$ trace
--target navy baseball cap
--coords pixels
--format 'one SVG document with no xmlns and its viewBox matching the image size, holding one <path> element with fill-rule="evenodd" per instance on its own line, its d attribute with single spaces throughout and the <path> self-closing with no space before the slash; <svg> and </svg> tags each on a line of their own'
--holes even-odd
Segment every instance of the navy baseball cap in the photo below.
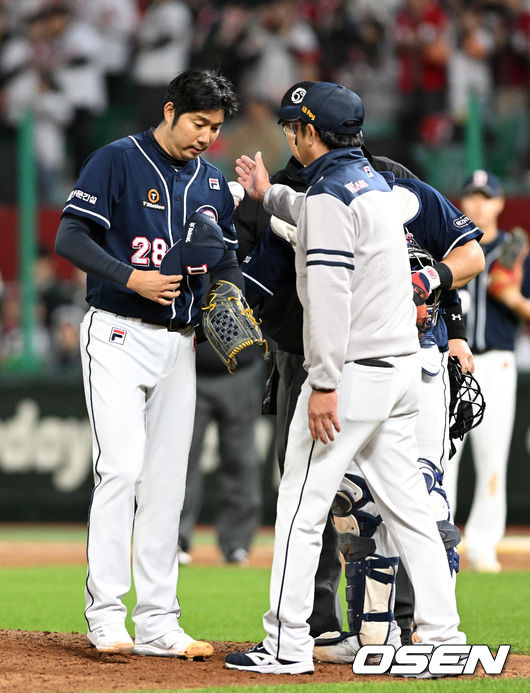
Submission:
<svg viewBox="0 0 530 693">
<path fill-rule="evenodd" d="M 312 124 L 317 128 L 338 134 L 355 134 L 362 133 L 362 127 L 365 113 L 362 101 L 356 93 L 340 85 L 327 82 L 319 82 L 308 91 L 301 102 L 298 117 L 301 121 Z"/>
<path fill-rule="evenodd" d="M 470 195 L 474 193 L 479 192 L 490 198 L 500 197 L 503 196 L 503 190 L 499 180 L 495 175 L 484 170 L 479 169 L 474 171 L 464 182 L 461 194 L 463 196 Z"/>
<path fill-rule="evenodd" d="M 299 106 L 308 90 L 318 83 L 314 81 L 301 81 L 291 86 L 283 96 L 280 105 L 278 125 L 283 121 L 289 121 L 298 119 L 299 113 Z"/>
<path fill-rule="evenodd" d="M 169 249 L 163 258 L 160 267 L 160 273 L 167 275 L 187 275 L 205 274 L 213 269 L 223 257 L 226 247 L 221 228 L 214 220 L 204 213 L 195 211 L 189 216 L 184 225 L 182 238 Z"/>
</svg>

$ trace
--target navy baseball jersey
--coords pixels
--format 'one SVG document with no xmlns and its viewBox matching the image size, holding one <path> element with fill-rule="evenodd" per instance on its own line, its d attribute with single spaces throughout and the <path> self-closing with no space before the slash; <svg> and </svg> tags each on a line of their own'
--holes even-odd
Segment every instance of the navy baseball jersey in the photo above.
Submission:
<svg viewBox="0 0 530 693">
<path fill-rule="evenodd" d="M 223 174 L 201 156 L 180 166 L 157 143 L 151 130 L 117 140 L 95 151 L 84 163 L 75 187 L 69 197 L 63 212 L 85 218 L 98 224 L 101 230 L 96 240 L 105 251 L 118 260 L 138 270 L 157 270 L 168 248 L 181 241 L 183 225 L 191 213 L 199 211 L 208 215 L 220 225 L 228 249 L 235 250 L 238 246 L 232 219 L 234 208 L 233 198 Z M 171 306 L 162 306 L 119 284 L 88 275 L 87 282 L 87 300 L 90 305 L 124 316 L 141 318 L 146 320 L 176 318 L 187 324 L 197 324 L 203 290 L 203 277 L 199 275 L 185 276 L 181 283 L 180 293 Z"/>
<path fill-rule="evenodd" d="M 456 247 L 464 244 L 473 239 L 479 241 L 483 235 L 481 230 L 465 215 L 446 198 L 433 187 L 422 181 L 414 179 L 395 179 L 395 190 L 406 197 L 405 231 L 411 234 L 419 245 L 429 251 L 436 261 L 441 261 Z M 447 329 L 443 318 L 430 331 L 423 339 L 427 343 L 433 339 L 441 350 L 447 350 Z M 456 291 L 447 291 L 442 294 L 440 315 L 445 316 L 446 307 L 456 303 Z"/>
<path fill-rule="evenodd" d="M 482 245 L 485 254 L 486 264 L 485 271 L 473 279 L 466 287 L 470 297 L 470 306 L 465 318 L 469 344 L 474 353 L 478 354 L 492 350 L 508 350 L 513 351 L 515 347 L 515 337 L 520 321 L 519 317 L 504 304 L 489 295 L 487 290 L 490 268 L 500 253 L 501 245 L 507 234 L 505 231 L 500 231 L 498 236 L 492 243 Z M 530 254 L 524 262 L 522 293 L 526 298 L 530 297 Z"/>
</svg>

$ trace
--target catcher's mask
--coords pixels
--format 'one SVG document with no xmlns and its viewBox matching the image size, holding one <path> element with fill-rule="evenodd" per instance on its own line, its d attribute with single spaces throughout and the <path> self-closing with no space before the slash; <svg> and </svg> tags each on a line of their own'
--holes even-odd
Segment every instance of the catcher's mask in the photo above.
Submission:
<svg viewBox="0 0 530 693">
<path fill-rule="evenodd" d="M 414 238 L 412 234 L 407 232 L 405 236 L 406 237 L 411 273 L 412 274 L 421 270 L 427 266 L 433 266 L 436 262 L 430 252 L 420 246 Z M 441 295 L 442 291 L 440 287 L 431 292 L 426 302 L 426 305 L 429 316 L 429 327 L 434 327 L 437 323 L 439 314 Z"/>
<path fill-rule="evenodd" d="M 451 442 L 450 459 L 457 450 L 452 440 L 457 439 L 463 440 L 465 434 L 473 428 L 479 425 L 483 418 L 486 405 L 481 389 L 477 381 L 471 373 L 462 373 L 460 362 L 456 357 L 450 356 L 448 362 L 448 369 L 450 385 L 449 432 Z"/>
</svg>

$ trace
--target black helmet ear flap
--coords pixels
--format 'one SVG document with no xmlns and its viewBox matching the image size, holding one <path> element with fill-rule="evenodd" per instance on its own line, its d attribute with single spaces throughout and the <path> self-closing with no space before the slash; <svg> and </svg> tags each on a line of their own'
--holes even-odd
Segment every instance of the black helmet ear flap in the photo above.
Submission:
<svg viewBox="0 0 530 693">
<path fill-rule="evenodd" d="M 451 442 L 450 459 L 455 454 L 456 450 L 453 440 L 458 439 L 462 440 L 467 432 L 480 424 L 483 418 L 486 404 L 479 384 L 471 373 L 462 373 L 460 362 L 456 357 L 450 356 L 448 362 L 448 368 L 450 387 L 449 426 L 449 434 Z"/>
</svg>

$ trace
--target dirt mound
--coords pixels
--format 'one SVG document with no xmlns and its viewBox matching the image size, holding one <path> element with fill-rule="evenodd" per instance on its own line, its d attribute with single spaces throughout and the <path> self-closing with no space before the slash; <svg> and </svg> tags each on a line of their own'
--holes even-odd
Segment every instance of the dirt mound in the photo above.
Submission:
<svg viewBox="0 0 530 693">
<path fill-rule="evenodd" d="M 258 685 L 263 684 L 353 682 L 388 680 L 386 676 L 353 676 L 350 666 L 316 663 L 314 676 L 297 675 L 266 676 L 224 669 L 224 655 L 234 651 L 247 649 L 250 643 L 216 642 L 214 656 L 206 661 L 190 661 L 159 657 L 144 657 L 132 655 L 100 655 L 90 646 L 84 635 L 56 633 L 0 630 L 1 671 L 0 690 L 11 693 L 74 693 L 84 691 L 109 691 L 114 690 L 203 688 L 211 686 Z M 512 655 L 508 659 L 502 678 L 530 677 L 530 656 Z M 483 677 L 483 672 L 475 675 Z"/>
</svg>

